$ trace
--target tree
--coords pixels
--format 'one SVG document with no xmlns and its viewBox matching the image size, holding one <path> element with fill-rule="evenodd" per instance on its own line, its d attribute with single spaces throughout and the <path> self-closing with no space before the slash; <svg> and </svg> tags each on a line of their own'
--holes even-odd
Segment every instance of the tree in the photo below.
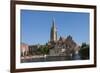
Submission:
<svg viewBox="0 0 100 73">
<path fill-rule="evenodd" d="M 89 45 L 85 43 L 82 43 L 81 47 L 79 52 L 81 59 L 89 59 Z"/>
<path fill-rule="evenodd" d="M 44 55 L 49 53 L 49 50 L 47 46 L 41 46 L 39 49 L 40 52 Z"/>
</svg>

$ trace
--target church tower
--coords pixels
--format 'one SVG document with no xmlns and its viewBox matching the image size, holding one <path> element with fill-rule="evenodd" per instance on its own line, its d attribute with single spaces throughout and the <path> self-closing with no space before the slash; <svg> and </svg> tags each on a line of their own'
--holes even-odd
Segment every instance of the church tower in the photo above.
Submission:
<svg viewBox="0 0 100 73">
<path fill-rule="evenodd" d="M 57 41 L 57 30 L 55 24 L 55 20 L 53 18 L 52 25 L 50 35 L 50 41 L 54 41 L 53 42 Z"/>
</svg>

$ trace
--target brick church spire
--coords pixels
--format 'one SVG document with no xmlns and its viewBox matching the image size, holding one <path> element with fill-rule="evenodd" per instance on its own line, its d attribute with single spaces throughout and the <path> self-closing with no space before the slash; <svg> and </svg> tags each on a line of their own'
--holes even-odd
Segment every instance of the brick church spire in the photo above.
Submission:
<svg viewBox="0 0 100 73">
<path fill-rule="evenodd" d="M 50 41 L 57 41 L 57 31 L 54 18 L 53 18 L 51 30 L 50 37 Z"/>
</svg>

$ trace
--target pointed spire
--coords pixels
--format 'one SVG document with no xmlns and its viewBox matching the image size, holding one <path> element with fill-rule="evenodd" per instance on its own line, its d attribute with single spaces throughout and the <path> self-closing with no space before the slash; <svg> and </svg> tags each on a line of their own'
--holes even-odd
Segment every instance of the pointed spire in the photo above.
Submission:
<svg viewBox="0 0 100 73">
<path fill-rule="evenodd" d="M 50 33 L 51 38 L 50 36 L 51 41 L 56 41 L 57 39 L 57 32 L 55 24 L 55 20 L 53 16 L 53 18 L 51 30 L 51 35 Z"/>
<path fill-rule="evenodd" d="M 52 26 L 55 28 L 55 20 L 53 16 Z"/>
</svg>

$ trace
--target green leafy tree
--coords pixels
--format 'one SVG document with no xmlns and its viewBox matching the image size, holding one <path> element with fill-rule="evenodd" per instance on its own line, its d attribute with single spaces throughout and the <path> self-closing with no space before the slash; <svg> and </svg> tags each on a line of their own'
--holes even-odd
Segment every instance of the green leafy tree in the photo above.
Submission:
<svg viewBox="0 0 100 73">
<path fill-rule="evenodd" d="M 40 52 L 44 55 L 49 53 L 49 50 L 47 46 L 41 46 L 39 49 Z"/>
<path fill-rule="evenodd" d="M 89 45 L 85 43 L 82 43 L 81 47 L 79 52 L 81 59 L 89 59 Z"/>
</svg>

